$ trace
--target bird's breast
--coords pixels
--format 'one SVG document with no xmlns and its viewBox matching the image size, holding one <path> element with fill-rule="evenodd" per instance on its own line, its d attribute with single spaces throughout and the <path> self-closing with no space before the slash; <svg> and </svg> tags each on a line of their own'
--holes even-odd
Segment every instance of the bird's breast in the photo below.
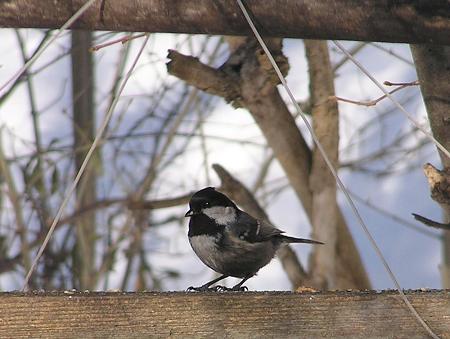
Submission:
<svg viewBox="0 0 450 339">
<path fill-rule="evenodd" d="M 198 235 L 189 237 L 189 241 L 192 248 L 196 254 L 200 259 L 206 265 L 217 272 L 222 273 L 221 256 L 220 249 L 218 244 L 218 240 L 216 236 L 209 235 L 203 234 L 205 235 Z"/>
</svg>

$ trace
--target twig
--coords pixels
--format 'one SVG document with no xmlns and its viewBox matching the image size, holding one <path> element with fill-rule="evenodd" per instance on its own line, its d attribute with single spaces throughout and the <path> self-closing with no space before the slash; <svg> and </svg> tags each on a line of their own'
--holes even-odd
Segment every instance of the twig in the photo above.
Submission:
<svg viewBox="0 0 450 339">
<path fill-rule="evenodd" d="M 412 214 L 416 220 L 417 220 L 428 226 L 439 229 L 450 230 L 450 223 L 443 223 L 437 222 L 422 216 L 414 213 L 412 213 Z"/>
<path fill-rule="evenodd" d="M 427 136 L 446 157 L 450 159 L 450 151 L 446 149 L 446 147 L 434 137 L 432 133 L 423 128 L 418 121 L 414 118 L 412 114 L 410 113 L 395 99 L 393 97 L 375 78 L 360 62 L 350 55 L 340 42 L 333 40 L 333 43 L 345 54 L 350 58 L 355 65 L 387 96 L 393 103 L 405 116 L 409 121 Z M 428 333 L 433 336 L 432 332 Z"/>
<path fill-rule="evenodd" d="M 396 83 L 388 81 L 384 81 L 383 84 L 387 86 L 416 86 L 420 84 L 418 79 L 414 81 L 408 82 L 402 82 Z"/>
<path fill-rule="evenodd" d="M 365 47 L 367 46 L 367 42 L 359 42 L 349 50 L 349 52 L 351 55 L 355 55 Z M 337 72 L 337 70 L 345 64 L 349 59 L 347 56 L 345 56 L 333 66 L 333 72 Z"/>
<path fill-rule="evenodd" d="M 127 42 L 141 37 L 143 37 L 148 33 L 142 33 L 134 36 L 132 35 L 127 35 L 127 36 L 104 43 L 93 46 L 88 50 L 91 52 L 95 52 L 101 49 L 112 45 L 118 43 L 126 44 Z"/>
<path fill-rule="evenodd" d="M 370 45 L 371 46 L 381 50 L 382 51 L 387 53 L 400 60 L 409 65 L 414 67 L 415 66 L 414 63 L 407 59 L 403 57 L 392 51 L 392 49 L 388 49 L 382 46 L 381 44 L 375 43 L 371 42 L 373 43 L 369 43 Z"/>
<path fill-rule="evenodd" d="M 362 101 L 356 101 L 339 97 L 338 96 L 330 97 L 330 99 L 336 99 L 336 100 L 354 104 L 364 106 L 371 107 L 369 106 L 374 106 L 379 102 L 389 96 L 385 94 L 374 100 L 364 102 Z M 394 83 L 387 81 L 383 82 L 387 86 L 400 86 L 389 92 L 389 94 L 392 94 L 398 91 L 407 87 L 420 85 L 418 80 L 415 81 L 404 83 Z"/>
<path fill-rule="evenodd" d="M 15 182 L 9 166 L 6 159 L 3 151 L 2 138 L 2 131 L 0 128 L 0 175 L 7 186 L 7 194 L 9 198 L 13 208 L 15 216 L 15 222 L 17 225 L 17 233 L 19 234 L 20 242 L 20 249 L 22 260 L 23 267 L 25 270 L 29 270 L 31 266 L 30 249 L 28 243 L 27 227 L 24 221 L 23 214 L 22 204 L 20 202 L 20 197 L 17 191 Z"/>
<path fill-rule="evenodd" d="M 49 196 L 47 188 L 45 184 L 45 179 L 44 174 L 45 172 L 43 164 L 42 139 L 41 131 L 39 121 L 39 113 L 37 107 L 36 99 L 34 93 L 34 88 L 32 78 L 29 73 L 28 69 L 23 72 L 26 78 L 27 91 L 31 113 L 35 147 L 36 151 L 36 164 L 32 179 L 33 183 L 29 186 L 36 187 L 38 194 L 38 200 L 36 205 L 38 212 L 41 216 L 41 228 L 46 230 L 50 213 L 50 209 L 48 205 L 48 198 Z M 25 43 L 19 31 L 15 30 L 20 49 L 23 62 L 25 65 L 29 59 L 26 54 L 25 47 Z"/>
<path fill-rule="evenodd" d="M 403 218 L 381 207 L 374 204 L 352 192 L 350 192 L 353 197 L 357 200 L 371 209 L 395 221 L 399 224 L 401 224 L 415 231 L 436 239 L 442 238 L 437 234 L 428 230 L 426 230 Z"/>
</svg>

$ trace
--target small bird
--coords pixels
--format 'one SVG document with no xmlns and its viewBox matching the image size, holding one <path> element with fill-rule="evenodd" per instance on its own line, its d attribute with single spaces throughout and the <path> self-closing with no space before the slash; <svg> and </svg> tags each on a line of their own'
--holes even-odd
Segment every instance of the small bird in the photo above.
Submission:
<svg viewBox="0 0 450 339">
<path fill-rule="evenodd" d="M 210 268 L 223 275 L 199 287 L 188 287 L 192 291 L 223 290 L 242 291 L 247 289 L 243 284 L 273 259 L 278 248 L 283 244 L 296 243 L 324 244 L 318 241 L 284 236 L 282 231 L 265 221 L 257 219 L 238 208 L 235 203 L 222 193 L 217 191 L 212 187 L 207 187 L 193 194 L 189 203 L 190 208 L 184 217 L 190 217 L 188 237 L 192 248 L 201 261 Z M 210 288 L 215 283 L 229 276 L 243 279 L 231 289 L 221 286 Z"/>
</svg>

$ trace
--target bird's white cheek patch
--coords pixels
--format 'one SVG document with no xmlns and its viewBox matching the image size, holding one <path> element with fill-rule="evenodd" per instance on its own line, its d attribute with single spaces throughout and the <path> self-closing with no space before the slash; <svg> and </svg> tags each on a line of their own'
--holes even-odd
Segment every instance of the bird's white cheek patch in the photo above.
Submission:
<svg viewBox="0 0 450 339">
<path fill-rule="evenodd" d="M 236 218 L 236 211 L 231 207 L 219 207 L 215 206 L 217 207 L 212 207 L 204 209 L 202 212 L 206 215 L 212 219 L 218 224 L 223 225 L 227 225 L 234 222 Z"/>
</svg>

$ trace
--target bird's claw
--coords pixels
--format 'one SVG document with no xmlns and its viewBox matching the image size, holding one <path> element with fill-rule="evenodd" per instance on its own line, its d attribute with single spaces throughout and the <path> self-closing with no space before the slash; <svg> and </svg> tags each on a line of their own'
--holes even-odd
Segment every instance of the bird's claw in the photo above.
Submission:
<svg viewBox="0 0 450 339">
<path fill-rule="evenodd" d="M 231 291 L 235 292 L 239 291 L 241 292 L 248 291 L 248 288 L 245 286 L 235 286 L 231 288 L 229 288 L 225 286 L 217 285 L 218 286 L 210 287 L 205 286 L 195 287 L 191 286 L 187 288 L 187 292 L 215 292 L 227 292 Z"/>
<path fill-rule="evenodd" d="M 231 290 L 236 291 L 240 291 L 244 292 L 249 290 L 248 289 L 246 286 L 242 286 L 236 287 L 236 286 Z"/>
<path fill-rule="evenodd" d="M 189 292 L 209 292 L 207 291 L 217 292 L 222 286 L 216 286 L 212 287 L 204 286 L 197 287 L 189 286 L 186 291 Z"/>
<path fill-rule="evenodd" d="M 211 288 L 216 292 L 222 292 L 227 289 L 227 287 L 219 285 L 217 285 Z"/>
<path fill-rule="evenodd" d="M 239 291 L 241 292 L 248 291 L 248 288 L 245 286 L 235 286 L 231 288 L 230 288 L 223 286 L 216 286 L 216 291 L 219 292 L 226 292 L 230 291 L 235 292 Z"/>
<path fill-rule="evenodd" d="M 186 289 L 187 292 L 199 292 L 208 290 L 207 286 L 206 288 L 202 286 L 198 287 L 195 287 L 191 286 Z"/>
</svg>

